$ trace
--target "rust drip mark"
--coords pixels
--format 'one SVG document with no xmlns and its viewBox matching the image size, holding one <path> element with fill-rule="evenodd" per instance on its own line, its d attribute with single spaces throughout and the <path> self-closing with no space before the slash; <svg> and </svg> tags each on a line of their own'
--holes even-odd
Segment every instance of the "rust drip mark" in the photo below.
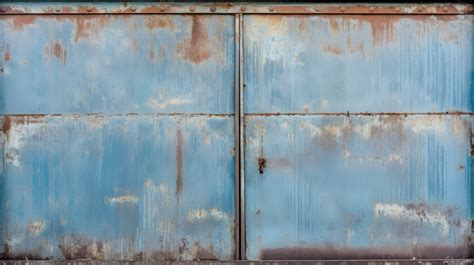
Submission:
<svg viewBox="0 0 474 265">
<path fill-rule="evenodd" d="M 209 38 L 208 33 L 203 24 L 203 18 L 199 16 L 193 16 L 192 24 L 191 37 L 185 40 L 179 44 L 177 48 L 177 52 L 185 59 L 197 64 L 201 63 L 209 58 L 211 54 L 210 51 L 210 42 Z"/>
<path fill-rule="evenodd" d="M 7 45 L 4 53 L 4 61 L 6 62 L 10 60 L 10 54 L 9 45 Z"/>
<path fill-rule="evenodd" d="M 183 187 L 183 137 L 182 132 L 180 127 L 179 126 L 176 132 L 176 193 L 176 197 L 178 201 L 182 193 Z"/>
<path fill-rule="evenodd" d="M 94 259 L 94 260 L 106 258 L 106 254 L 108 246 L 106 246 L 102 243 L 82 236 L 76 235 L 68 235 L 62 237 L 60 241 L 59 248 L 63 255 L 66 260 L 85 259 Z"/>
<path fill-rule="evenodd" d="M 8 133 L 11 128 L 11 123 L 12 121 L 10 116 L 9 115 L 5 115 L 3 118 L 3 122 L 2 129 L 3 134 L 8 134 Z"/>
<path fill-rule="evenodd" d="M 70 15 L 54 16 L 54 20 L 55 19 L 60 22 L 62 21 L 66 21 L 74 25 L 74 31 L 73 42 L 76 43 L 80 40 L 88 40 L 94 37 L 97 37 L 101 29 L 102 29 L 110 23 L 112 19 L 110 16 L 98 15 L 94 15 Z"/>
<path fill-rule="evenodd" d="M 262 157 L 258 158 L 258 163 L 259 173 L 262 174 L 264 173 L 264 168 L 266 168 L 266 159 Z"/>
<path fill-rule="evenodd" d="M 472 127 L 470 131 L 469 132 L 470 151 L 470 156 L 474 157 L 474 140 L 473 142 L 474 133 Z"/>
<path fill-rule="evenodd" d="M 61 45 L 58 41 L 54 41 L 50 46 L 45 48 L 45 55 L 48 57 L 54 56 L 63 62 L 63 64 L 66 64 L 67 52 L 67 50 L 61 46 Z"/>
<path fill-rule="evenodd" d="M 146 28 L 150 30 L 165 28 L 169 29 L 173 29 L 174 25 L 173 23 L 172 16 L 166 15 L 162 15 L 164 16 L 147 16 L 145 24 Z"/>
</svg>

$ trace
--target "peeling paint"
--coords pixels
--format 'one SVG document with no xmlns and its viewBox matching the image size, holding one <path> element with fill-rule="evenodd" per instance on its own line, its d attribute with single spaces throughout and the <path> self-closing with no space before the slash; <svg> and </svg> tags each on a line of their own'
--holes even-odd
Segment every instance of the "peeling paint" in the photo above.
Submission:
<svg viewBox="0 0 474 265">
<path fill-rule="evenodd" d="M 28 226 L 29 231 L 36 235 L 37 236 L 43 232 L 45 228 L 45 225 L 43 221 L 39 220 L 31 222 Z"/>
<path fill-rule="evenodd" d="M 112 205 L 119 204 L 134 204 L 138 202 L 139 200 L 139 198 L 137 196 L 133 195 L 120 195 L 122 196 L 118 196 L 107 198 L 107 202 Z"/>
</svg>

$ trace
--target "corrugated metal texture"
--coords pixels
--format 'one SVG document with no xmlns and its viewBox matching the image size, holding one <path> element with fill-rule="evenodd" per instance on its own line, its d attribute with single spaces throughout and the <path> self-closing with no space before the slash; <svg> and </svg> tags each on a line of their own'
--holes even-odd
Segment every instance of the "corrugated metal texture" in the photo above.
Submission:
<svg viewBox="0 0 474 265">
<path fill-rule="evenodd" d="M 233 113 L 234 69 L 234 27 L 233 16 L 178 16 L 166 15 L 120 16 L 92 15 L 60 16 L 17 15 L 0 17 L 0 28 L 5 88 L 2 94 L 4 99 L 1 106 L 4 114 L 97 113 L 170 113 L 175 112 L 188 113 Z"/>
<path fill-rule="evenodd" d="M 473 55 L 472 50 L 473 29 L 472 24 L 472 16 L 403 16 L 397 15 L 373 16 L 259 16 L 246 16 L 244 30 L 246 103 L 245 109 L 247 113 L 347 112 L 427 112 L 450 111 L 471 111 L 472 91 L 471 93 Z"/>
<path fill-rule="evenodd" d="M 348 15 L 342 16 L 250 15 L 244 17 L 245 138 L 245 179 L 247 246 L 246 251 L 248 259 L 332 259 L 469 257 L 471 228 L 471 129 L 473 52 L 472 16 L 421 16 L 379 15 L 365 16 Z M 456 112 L 441 115 L 432 112 Z"/>
<path fill-rule="evenodd" d="M 1 86 L 4 148 L 4 167 L 2 171 L 2 259 L 46 259 L 167 260 L 232 259 L 234 254 L 234 180 L 235 176 L 234 93 L 235 49 L 233 16 L 181 15 L 112 16 L 108 15 L 80 16 L 17 15 L 0 17 L 1 55 L 3 69 Z"/>
</svg>

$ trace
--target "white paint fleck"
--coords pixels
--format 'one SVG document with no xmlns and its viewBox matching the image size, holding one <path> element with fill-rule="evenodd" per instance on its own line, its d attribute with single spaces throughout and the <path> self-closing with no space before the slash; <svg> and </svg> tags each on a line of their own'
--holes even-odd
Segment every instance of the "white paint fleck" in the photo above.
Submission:
<svg viewBox="0 0 474 265">
<path fill-rule="evenodd" d="M 21 168 L 21 155 L 20 157 L 21 150 L 27 141 L 33 136 L 38 133 L 38 131 L 42 129 L 43 125 L 39 123 L 16 123 L 12 122 L 11 127 L 8 133 L 8 137 L 6 138 L 5 149 L 5 162 L 14 166 Z"/>
<path fill-rule="evenodd" d="M 221 219 L 220 220 L 228 218 L 227 214 L 223 212 L 216 208 L 212 208 L 210 211 L 211 215 L 212 216 L 217 219 Z"/>
<path fill-rule="evenodd" d="M 348 244 L 351 239 L 352 238 L 356 235 L 356 231 L 350 228 L 348 228 L 346 234 L 346 236 L 347 242 Z"/>
<path fill-rule="evenodd" d="M 309 121 L 304 121 L 300 123 L 300 128 L 308 130 L 311 136 L 311 137 L 315 137 L 322 134 L 322 130 L 318 127 L 313 124 Z"/>
<path fill-rule="evenodd" d="M 398 154 L 392 153 L 390 154 L 389 155 L 388 160 L 390 161 L 394 161 L 400 163 L 398 164 L 403 164 L 404 160 L 404 157 Z"/>
<path fill-rule="evenodd" d="M 322 110 L 326 110 L 329 109 L 329 101 L 326 99 L 322 99 L 320 105 Z"/>
<path fill-rule="evenodd" d="M 148 106 L 155 110 L 161 110 L 166 108 L 170 106 L 187 104 L 192 103 L 192 100 L 190 99 L 176 98 L 170 98 L 160 101 L 160 100 L 156 98 L 153 98 L 148 101 Z"/>
<path fill-rule="evenodd" d="M 349 149 L 345 148 L 344 149 L 344 155 L 345 159 L 348 159 L 351 155 L 351 153 Z"/>
<path fill-rule="evenodd" d="M 36 235 L 37 236 L 43 232 L 45 228 L 45 226 L 44 222 L 40 220 L 36 220 L 36 221 L 31 222 L 28 226 L 29 231 Z"/>
<path fill-rule="evenodd" d="M 377 218 L 384 217 L 388 217 L 394 219 L 412 221 L 431 224 L 431 225 L 439 227 L 442 235 L 447 236 L 449 233 L 449 229 L 450 229 L 448 220 L 446 216 L 440 212 L 430 212 L 426 209 L 422 209 L 408 208 L 402 205 L 396 204 L 390 204 L 376 203 L 374 209 L 374 213 Z"/>
<path fill-rule="evenodd" d="M 190 222 L 194 222 L 196 220 L 202 220 L 206 218 L 208 214 L 207 210 L 203 209 L 198 209 L 194 210 L 190 210 L 188 213 L 188 219 Z"/>
<path fill-rule="evenodd" d="M 107 197 L 107 202 L 112 205 L 117 204 L 133 203 L 137 203 L 139 199 L 138 198 L 137 196 L 131 195 L 121 195 L 123 196 L 119 196 L 108 198 Z"/>
</svg>

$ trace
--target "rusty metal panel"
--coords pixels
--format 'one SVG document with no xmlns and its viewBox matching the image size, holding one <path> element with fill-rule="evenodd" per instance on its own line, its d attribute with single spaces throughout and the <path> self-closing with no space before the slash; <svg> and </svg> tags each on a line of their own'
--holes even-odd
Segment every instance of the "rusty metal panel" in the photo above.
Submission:
<svg viewBox="0 0 474 265">
<path fill-rule="evenodd" d="M 44 15 L 0 15 L 1 77 L 2 151 L 2 174 L 0 184 L 2 238 L 1 259 L 34 259 L 157 260 L 228 260 L 234 257 L 235 198 L 234 186 L 235 174 L 234 82 L 236 53 L 234 15 Z"/>
<path fill-rule="evenodd" d="M 471 232 L 470 212 L 471 148 L 469 141 L 471 129 L 471 119 L 469 115 L 355 115 L 292 116 L 284 115 L 266 116 L 248 115 L 246 119 L 246 184 L 247 258 L 252 259 L 349 259 L 384 258 L 464 258 L 469 256 L 468 240 Z"/>
<path fill-rule="evenodd" d="M 245 191 L 246 253 L 248 259 L 301 259 L 462 258 L 470 257 L 472 160 L 471 121 L 472 107 L 473 39 L 472 16 L 332 15 L 245 15 L 243 28 L 245 127 Z"/>
<path fill-rule="evenodd" d="M 358 16 L 354 15 L 336 16 L 294 16 L 272 15 L 260 16 L 245 16 L 244 36 L 246 101 L 245 109 L 247 113 L 307 113 L 356 112 L 433 112 L 456 111 L 467 112 L 471 111 L 473 94 L 471 90 L 473 55 L 473 37 L 472 16 L 415 16 L 386 15 Z"/>
<path fill-rule="evenodd" d="M 58 15 L 54 16 L 28 15 L 0 16 L 1 44 L 4 71 L 3 78 L 5 89 L 1 92 L 4 100 L 1 104 L 2 113 L 11 114 L 92 113 L 227 113 L 233 113 L 234 69 L 234 16 L 184 15 L 150 15 L 128 16 L 92 15 Z"/>
</svg>

